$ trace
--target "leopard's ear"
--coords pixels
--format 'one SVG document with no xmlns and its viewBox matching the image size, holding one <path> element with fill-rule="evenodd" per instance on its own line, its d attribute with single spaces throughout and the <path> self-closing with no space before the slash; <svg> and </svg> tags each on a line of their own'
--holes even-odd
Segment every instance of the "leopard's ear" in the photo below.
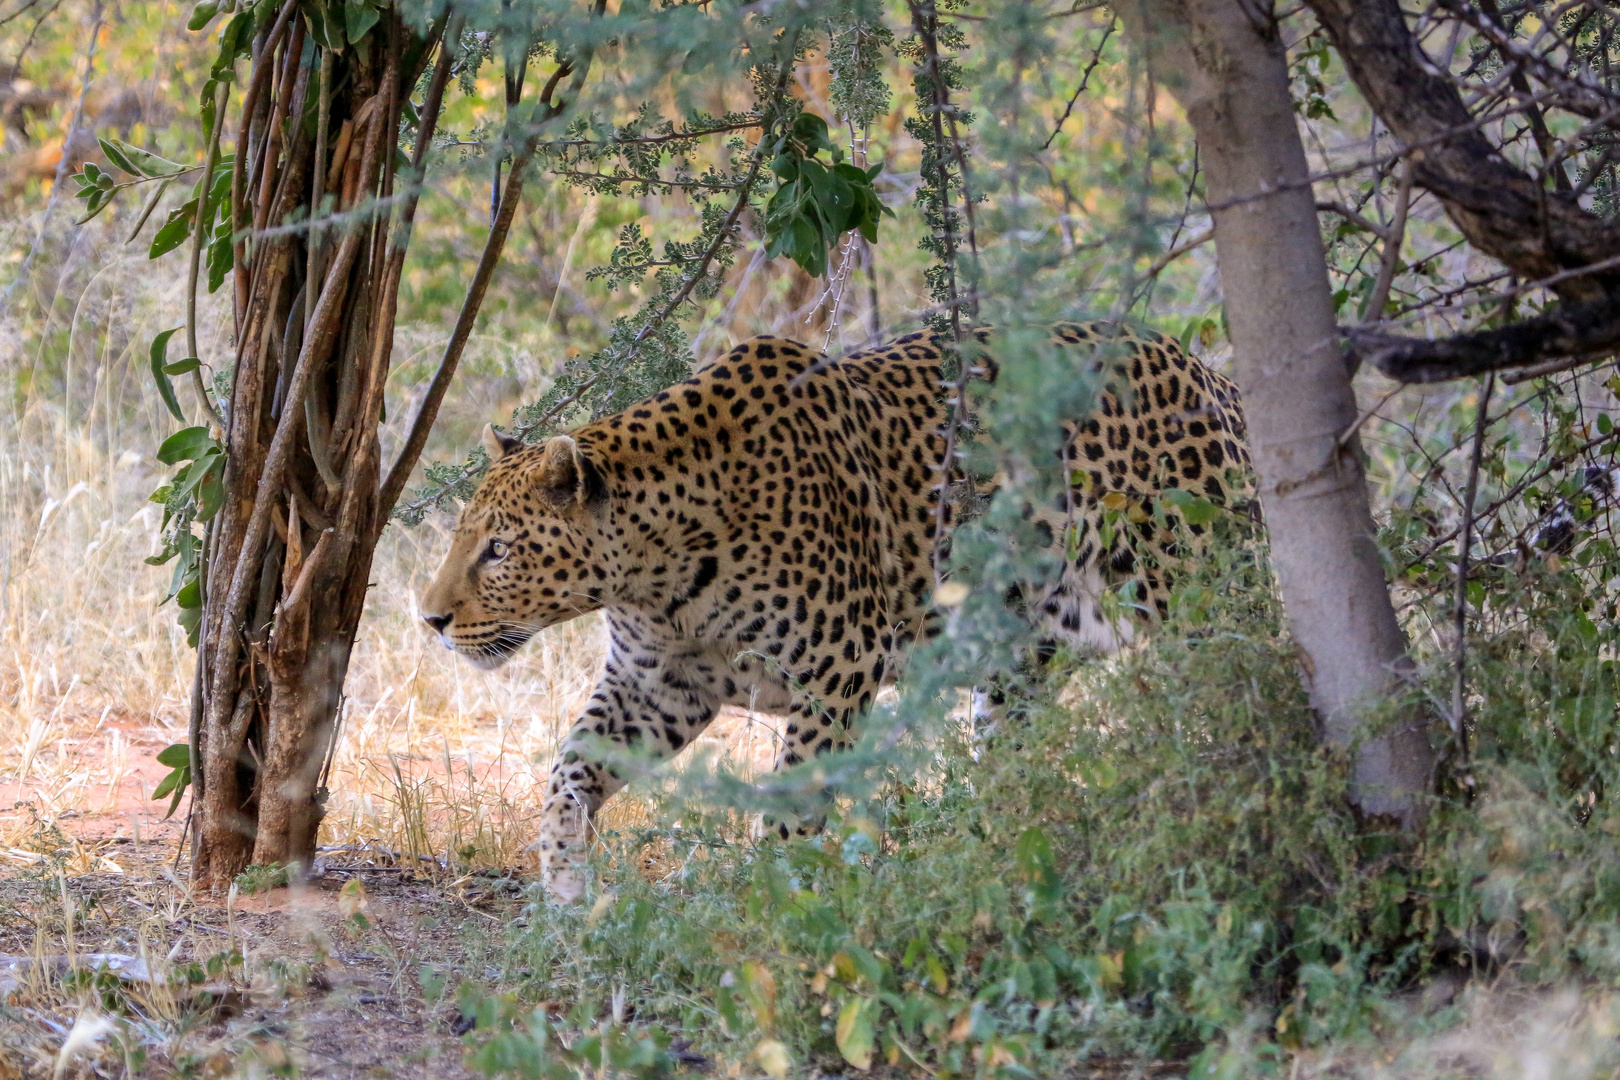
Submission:
<svg viewBox="0 0 1620 1080">
<path fill-rule="evenodd" d="M 521 439 L 505 435 L 496 430 L 493 424 L 486 424 L 482 434 L 481 444 L 492 464 L 524 446 Z"/>
<path fill-rule="evenodd" d="M 575 441 L 567 435 L 558 435 L 550 439 L 543 445 L 540 464 L 536 476 L 536 483 L 555 504 L 584 504 L 589 497 L 591 489 L 590 482 L 594 475 Z"/>
</svg>

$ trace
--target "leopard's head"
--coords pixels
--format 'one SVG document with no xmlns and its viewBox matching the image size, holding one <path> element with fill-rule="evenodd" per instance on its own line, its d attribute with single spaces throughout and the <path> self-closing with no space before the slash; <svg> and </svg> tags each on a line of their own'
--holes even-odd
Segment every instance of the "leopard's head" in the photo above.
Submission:
<svg viewBox="0 0 1620 1080">
<path fill-rule="evenodd" d="M 535 447 L 526 447 L 486 426 L 483 443 L 492 463 L 486 477 L 457 520 L 449 551 L 421 600 L 422 616 L 444 644 L 483 668 L 497 668 L 539 630 L 599 609 L 612 584 L 610 571 L 597 561 L 604 537 L 598 519 L 604 491 L 600 475 L 571 437 L 558 435 Z"/>
</svg>

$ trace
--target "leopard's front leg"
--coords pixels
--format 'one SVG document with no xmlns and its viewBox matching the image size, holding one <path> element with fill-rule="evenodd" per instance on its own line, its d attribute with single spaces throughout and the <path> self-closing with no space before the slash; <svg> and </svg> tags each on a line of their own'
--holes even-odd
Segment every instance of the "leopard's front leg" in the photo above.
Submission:
<svg viewBox="0 0 1620 1080">
<path fill-rule="evenodd" d="M 716 714 L 719 702 L 711 690 L 676 661 L 652 654 L 626 655 L 615 648 L 584 713 L 561 744 L 549 777 L 537 843 L 546 895 L 566 903 L 582 898 L 586 882 L 584 863 L 591 821 L 604 802 L 626 784 L 607 759 L 626 749 L 656 758 L 667 758 L 699 736 Z"/>
<path fill-rule="evenodd" d="M 863 695 L 857 707 L 841 701 L 832 706 L 801 691 L 795 691 L 783 742 L 772 771 L 781 771 L 827 753 L 848 751 L 856 741 L 853 729 L 857 714 L 870 702 L 870 694 Z M 764 815 L 760 820 L 762 836 L 774 834 L 784 840 L 794 835 L 809 836 L 819 833 L 825 826 L 826 814 L 817 813 L 808 817 Z"/>
</svg>

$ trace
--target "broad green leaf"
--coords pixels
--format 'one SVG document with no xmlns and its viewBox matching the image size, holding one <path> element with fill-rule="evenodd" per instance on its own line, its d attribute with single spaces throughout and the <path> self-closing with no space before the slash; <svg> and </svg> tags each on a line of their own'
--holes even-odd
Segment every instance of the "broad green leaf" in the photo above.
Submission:
<svg viewBox="0 0 1620 1080">
<path fill-rule="evenodd" d="M 111 140 L 103 137 L 97 140 L 104 154 L 113 165 L 126 173 L 137 176 L 144 175 L 123 153 L 117 140 Z"/>
<path fill-rule="evenodd" d="M 307 11 L 312 36 L 317 44 L 325 49 L 342 50 L 346 44 L 343 13 L 339 8 L 341 0 L 313 0 Z"/>
<path fill-rule="evenodd" d="M 213 66 L 214 79 L 218 80 L 233 67 L 235 60 L 241 55 L 249 51 L 251 47 L 253 17 L 251 11 L 239 11 L 227 24 L 220 34 L 220 48 Z"/>
<path fill-rule="evenodd" d="M 836 1027 L 836 1045 L 846 1061 L 856 1069 L 864 1071 L 871 1065 L 874 1042 L 874 1033 L 871 1018 L 871 1003 L 869 999 L 858 997 L 848 1001 L 840 1012 Z"/>
<path fill-rule="evenodd" d="M 194 608 L 186 608 L 180 609 L 176 622 L 186 631 L 188 644 L 194 648 L 198 643 L 200 623 L 202 611 L 201 606 Z"/>
<path fill-rule="evenodd" d="M 109 159 L 123 171 L 136 175 L 153 178 L 171 176 L 184 170 L 184 166 L 137 147 L 116 139 L 100 138 L 99 143 Z"/>
<path fill-rule="evenodd" d="M 171 465 L 200 458 L 210 451 L 219 451 L 219 444 L 210 436 L 207 426 L 193 426 L 178 431 L 165 440 L 157 452 L 158 461 Z"/>
<path fill-rule="evenodd" d="M 349 42 L 358 42 L 367 34 L 381 17 L 374 5 L 363 0 L 344 0 L 344 28 Z"/>
<path fill-rule="evenodd" d="M 156 756 L 157 762 L 170 768 L 178 768 L 190 765 L 190 749 L 187 743 L 174 743 L 160 751 Z"/>
<path fill-rule="evenodd" d="M 209 244 L 206 254 L 206 264 L 208 280 L 207 287 L 210 294 L 217 291 L 234 266 L 234 249 L 229 232 L 222 237 L 217 238 Z"/>
<path fill-rule="evenodd" d="M 166 820 L 174 815 L 185 792 L 190 783 L 191 773 L 190 768 L 180 770 L 180 778 L 175 788 L 172 800 L 164 818 Z"/>
<path fill-rule="evenodd" d="M 1220 515 L 1220 508 L 1206 498 L 1197 498 L 1179 508 L 1183 517 L 1189 525 L 1206 525 Z"/>
<path fill-rule="evenodd" d="M 149 251 L 149 259 L 155 259 L 180 246 L 191 234 L 192 220 L 196 212 L 196 202 L 194 200 L 171 212 L 168 219 L 155 235 Z"/>
<path fill-rule="evenodd" d="M 176 475 L 174 482 L 176 499 L 182 501 L 190 500 L 207 478 L 223 455 L 223 451 L 215 447 L 206 452 L 197 460 L 190 463 Z"/>
<path fill-rule="evenodd" d="M 1049 839 L 1039 826 L 1032 826 L 1021 834 L 1015 847 L 1015 857 L 1020 870 L 1028 877 L 1032 890 L 1039 901 L 1046 902 L 1054 901 L 1061 893 L 1062 885 Z"/>
<path fill-rule="evenodd" d="M 154 339 L 150 348 L 150 358 L 151 368 L 159 393 L 170 413 L 178 420 L 183 422 L 185 418 L 177 400 L 172 383 L 164 370 L 167 344 L 172 335 L 183 327 L 175 327 L 158 334 Z"/>
<path fill-rule="evenodd" d="M 164 366 L 162 371 L 171 376 L 184 374 L 201 367 L 201 361 L 195 357 L 188 357 Z"/>
<path fill-rule="evenodd" d="M 212 519 L 224 503 L 223 475 L 225 458 L 223 452 L 210 460 L 209 465 L 198 487 L 199 505 L 196 520 L 206 522 Z"/>
<path fill-rule="evenodd" d="M 155 801 L 171 794 L 176 788 L 185 772 L 184 768 L 175 768 L 165 775 L 154 788 L 151 799 Z"/>
<path fill-rule="evenodd" d="M 218 0 L 201 0 L 194 7 L 187 24 L 187 29 L 193 31 L 199 31 L 205 28 L 218 12 L 219 6 Z"/>
</svg>

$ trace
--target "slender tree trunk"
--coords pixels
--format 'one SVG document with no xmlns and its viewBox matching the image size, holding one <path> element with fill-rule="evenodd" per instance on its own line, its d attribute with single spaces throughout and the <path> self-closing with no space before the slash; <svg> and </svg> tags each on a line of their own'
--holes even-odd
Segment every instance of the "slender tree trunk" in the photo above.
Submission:
<svg viewBox="0 0 1620 1080">
<path fill-rule="evenodd" d="M 1409 828 L 1423 816 L 1434 756 L 1417 718 L 1372 735 L 1362 729 L 1363 719 L 1411 670 L 1377 550 L 1358 440 L 1339 440 L 1357 417 L 1357 405 L 1342 354 L 1308 170 L 1290 98 L 1285 52 L 1269 7 L 1251 0 L 1134 0 L 1121 8 L 1129 30 L 1150 56 L 1154 77 L 1171 89 L 1194 125 L 1207 178 L 1222 286 L 1271 549 L 1291 632 L 1303 651 L 1303 674 L 1330 746 L 1356 748 L 1352 794 L 1364 814 L 1397 818 Z"/>
</svg>

